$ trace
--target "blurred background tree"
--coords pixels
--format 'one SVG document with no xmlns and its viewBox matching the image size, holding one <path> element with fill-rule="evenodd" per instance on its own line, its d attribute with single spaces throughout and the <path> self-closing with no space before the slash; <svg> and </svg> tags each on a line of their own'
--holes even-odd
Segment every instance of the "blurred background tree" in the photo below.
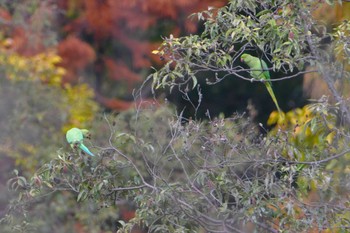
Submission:
<svg viewBox="0 0 350 233">
<path fill-rule="evenodd" d="M 207 8 L 208 6 L 215 7 L 222 6 L 227 1 L 198 1 L 161 1 L 157 0 L 147 1 L 126 1 L 92 0 L 86 1 L 67 0 L 58 2 L 58 6 L 65 14 L 59 14 L 60 35 L 63 39 L 58 45 L 58 54 L 64 59 L 62 64 L 68 71 L 64 80 L 75 84 L 87 64 L 91 64 L 84 74 L 85 79 L 90 82 L 95 91 L 97 101 L 108 109 L 120 111 L 128 109 L 134 101 L 132 90 L 143 82 L 145 76 L 150 73 L 150 65 L 161 63 L 150 52 L 158 46 L 162 36 L 172 33 L 178 35 L 197 32 L 197 22 L 188 20 L 188 14 Z M 144 97 L 149 97 L 150 92 L 146 92 Z"/>
</svg>

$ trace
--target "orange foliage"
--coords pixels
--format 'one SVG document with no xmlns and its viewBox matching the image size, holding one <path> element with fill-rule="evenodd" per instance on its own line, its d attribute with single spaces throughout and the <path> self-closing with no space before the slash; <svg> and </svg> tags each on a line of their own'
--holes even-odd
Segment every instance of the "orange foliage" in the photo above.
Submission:
<svg viewBox="0 0 350 233">
<path fill-rule="evenodd" d="M 323 203 L 319 195 L 319 192 L 315 190 L 308 192 L 308 195 L 303 198 L 302 201 L 294 199 L 294 197 L 287 198 L 276 206 L 272 205 L 266 206 L 269 210 L 277 215 L 273 220 L 271 225 L 276 231 L 280 231 L 280 217 L 287 214 L 291 207 L 295 220 L 301 220 L 305 218 L 307 213 L 302 209 L 303 205 L 312 206 L 315 208 L 323 206 Z M 342 231 L 335 231 L 331 227 L 326 229 L 321 230 L 319 225 L 314 218 L 314 221 L 310 223 L 310 225 L 307 230 L 302 232 L 315 233 L 323 233 L 338 232 Z M 289 223 L 283 223 L 284 229 L 288 231 Z"/>
<path fill-rule="evenodd" d="M 157 102 L 156 102 L 152 99 L 144 99 L 136 101 L 136 103 L 132 101 L 124 101 L 119 99 L 113 98 L 108 98 L 98 93 L 96 95 L 96 100 L 101 104 L 107 108 L 116 110 L 123 111 L 128 109 L 134 105 L 137 105 L 137 107 L 142 107 L 140 108 L 147 107 L 151 107 L 149 106 L 157 107 L 159 106 Z"/>
<path fill-rule="evenodd" d="M 152 43 L 147 41 L 142 41 L 130 38 L 123 34 L 122 33 L 119 37 L 118 35 L 118 40 L 124 44 L 124 45 L 130 49 L 133 57 L 133 66 L 136 68 L 149 67 L 151 64 L 148 56 L 146 55 L 149 55 L 152 48 L 157 47 L 160 45 L 156 46 L 152 45 Z"/>
<path fill-rule="evenodd" d="M 333 30 L 333 27 L 338 24 L 343 20 L 350 20 L 350 2 L 343 1 L 342 5 L 337 3 L 334 7 L 326 3 L 318 4 L 314 11 L 312 12 L 312 16 L 317 20 L 321 22 L 331 28 L 328 30 Z M 326 95 L 330 97 L 329 101 L 333 102 L 335 101 L 333 97 L 330 92 L 326 82 L 320 77 L 318 73 L 308 73 L 304 75 L 304 81 L 303 86 L 304 92 L 308 94 L 311 98 L 316 99 L 322 98 L 320 96 Z M 344 95 L 348 97 L 348 85 L 340 80 L 340 79 L 336 81 L 335 86 L 340 90 L 344 90 Z M 306 69 L 308 70 L 312 70 L 312 66 Z M 338 61 L 342 58 L 337 57 Z M 346 63 L 345 66 L 346 69 Z"/>
<path fill-rule="evenodd" d="M 303 91 L 308 94 L 311 98 L 315 99 L 319 99 L 320 98 L 324 95 L 332 96 L 329 90 L 326 82 L 322 79 L 318 73 L 306 73 L 304 76 L 303 87 Z M 312 70 L 315 68 L 313 67 L 308 67 L 307 70 Z"/>
<path fill-rule="evenodd" d="M 126 204 L 122 205 L 120 205 L 119 208 L 120 217 L 123 221 L 127 221 L 126 222 L 131 220 L 131 219 L 135 217 L 136 213 L 135 214 L 135 209 L 131 207 Z"/>
<path fill-rule="evenodd" d="M 317 6 L 312 13 L 312 17 L 322 22 L 327 25 L 329 25 L 333 24 L 336 20 L 335 8 L 332 6 L 326 3 L 322 4 L 316 3 L 318 4 Z"/>
<path fill-rule="evenodd" d="M 130 90 L 143 79 L 140 74 L 143 69 L 149 69 L 152 64 L 160 64 L 161 62 L 158 57 L 151 54 L 151 51 L 158 48 L 161 36 L 166 36 L 171 33 L 176 36 L 186 33 L 194 33 L 197 29 L 197 22 L 194 20 L 189 20 L 188 16 L 192 13 L 207 9 L 208 6 L 219 7 L 225 5 L 228 0 L 146 0 L 63 0 L 58 2 L 58 7 L 62 9 L 66 12 L 66 22 L 63 28 L 68 35 L 87 35 L 96 50 L 96 62 L 94 65 L 94 71 L 98 80 L 105 83 L 104 75 L 107 75 L 111 82 L 126 82 Z M 82 69 L 95 58 L 92 52 L 92 48 L 75 37 L 70 37 L 59 44 L 59 53 L 63 58 L 63 66 L 67 69 L 66 82 L 76 82 L 77 70 Z M 133 103 L 117 99 L 113 100 L 102 96 L 101 93 L 97 93 L 98 101 L 108 108 L 121 111 L 126 109 Z M 165 24 L 166 32 L 159 31 L 160 34 L 155 38 L 157 42 L 148 40 L 148 31 L 154 33 L 160 23 Z M 102 84 L 95 89 L 99 92 L 103 92 L 100 88 Z M 125 61 L 125 54 L 128 62 Z"/>
<path fill-rule="evenodd" d="M 333 6 L 330 5 L 326 3 L 321 4 L 317 3 L 318 5 L 312 13 L 312 16 L 316 19 L 323 22 L 325 24 L 331 26 L 336 23 L 338 23 L 343 20 L 349 20 L 350 18 L 350 2 L 348 1 L 343 1 L 341 5 L 337 3 Z"/>
<path fill-rule="evenodd" d="M 349 20 L 350 18 L 350 2 L 348 1 L 344 1 L 343 0 L 342 5 L 338 4 L 336 6 L 336 17 L 338 22 L 342 20 Z"/>
<path fill-rule="evenodd" d="M 96 96 L 97 101 L 106 107 L 110 109 L 115 109 L 121 111 L 127 110 L 128 109 L 132 106 L 133 102 L 125 101 L 117 99 L 113 99 L 107 98 L 97 93 Z"/>
<path fill-rule="evenodd" d="M 61 42 L 58 46 L 58 55 L 63 59 L 60 65 L 67 69 L 67 74 L 63 81 L 68 82 L 76 82 L 77 76 L 77 72 L 83 69 L 89 64 L 95 60 L 96 56 L 94 51 L 89 44 L 88 44 L 73 36 L 71 36 Z"/>
<path fill-rule="evenodd" d="M 13 29 L 11 37 L 13 42 L 12 43 L 11 50 L 18 52 L 20 54 L 25 55 L 23 54 L 28 54 L 28 52 L 25 52 L 25 50 L 27 42 L 27 36 L 25 30 L 22 28 L 18 27 Z"/>
<path fill-rule="evenodd" d="M 6 48 L 12 51 L 18 52 L 23 51 L 27 42 L 26 34 L 24 29 L 18 26 L 15 27 L 12 22 L 12 17 L 10 13 L 4 9 L 0 8 L 0 18 L 6 22 L 7 23 L 1 24 L 0 23 L 0 28 L 7 38 Z"/>
<path fill-rule="evenodd" d="M 86 233 L 86 230 L 85 232 L 84 227 L 82 223 L 78 222 L 77 221 L 74 225 L 74 232 L 79 233 Z"/>
<path fill-rule="evenodd" d="M 0 8 L 0 17 L 3 21 L 4 20 L 8 21 L 12 19 L 12 18 L 9 12 L 2 8 Z"/>
<path fill-rule="evenodd" d="M 27 25 L 24 26 L 20 24 L 13 22 L 10 13 L 3 9 L 0 9 L 0 18 L 6 20 L 5 27 L 1 27 L 1 31 L 4 32 L 5 30 L 5 36 L 11 38 L 11 43 L 8 44 L 8 49 L 23 55 L 31 56 L 43 52 L 45 49 L 45 43 L 48 39 L 47 37 L 48 31 L 44 29 L 46 24 L 51 23 L 55 20 L 55 6 L 43 0 L 37 7 L 34 12 L 29 15 L 25 16 L 25 21 Z"/>
<path fill-rule="evenodd" d="M 137 74 L 130 70 L 124 62 L 122 61 L 115 62 L 113 59 L 105 57 L 104 59 L 103 59 L 107 67 L 107 70 L 110 78 L 112 78 L 114 80 L 122 81 L 126 81 L 130 84 L 141 81 L 141 77 Z"/>
<path fill-rule="evenodd" d="M 118 1 L 100 0 L 85 0 L 85 17 L 88 24 L 87 30 L 93 34 L 96 40 L 104 39 L 111 35 L 111 33 L 113 30 L 115 21 L 114 18 L 113 6 L 116 5 L 113 3 Z"/>
</svg>

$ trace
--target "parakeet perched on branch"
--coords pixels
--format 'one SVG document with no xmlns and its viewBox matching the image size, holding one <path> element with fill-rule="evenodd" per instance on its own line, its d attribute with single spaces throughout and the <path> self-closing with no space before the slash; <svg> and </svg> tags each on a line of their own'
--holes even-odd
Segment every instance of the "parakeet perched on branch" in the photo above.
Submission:
<svg viewBox="0 0 350 233">
<path fill-rule="evenodd" d="M 270 76 L 267 65 L 264 61 L 258 58 L 245 53 L 241 55 L 241 61 L 247 64 L 250 68 L 251 69 L 250 74 L 254 79 L 259 80 L 264 80 L 264 83 L 272 99 L 276 106 L 280 116 L 283 118 L 283 113 L 280 108 L 278 104 L 277 100 L 274 94 L 270 80 Z"/>
<path fill-rule="evenodd" d="M 83 139 L 85 138 L 88 138 L 90 135 L 88 131 L 89 130 L 84 129 L 82 130 L 77 128 L 73 128 L 69 130 L 68 130 L 66 134 L 66 138 L 68 143 L 70 144 L 73 149 L 75 149 L 79 148 L 80 149 L 91 156 L 95 156 L 94 155 L 83 143 Z"/>
</svg>

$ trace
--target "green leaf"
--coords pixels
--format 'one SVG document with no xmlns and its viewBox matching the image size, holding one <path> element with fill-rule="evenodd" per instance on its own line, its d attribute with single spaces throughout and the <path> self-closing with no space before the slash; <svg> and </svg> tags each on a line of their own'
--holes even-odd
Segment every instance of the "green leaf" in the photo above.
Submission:
<svg viewBox="0 0 350 233">
<path fill-rule="evenodd" d="M 87 191 L 86 190 L 82 190 L 78 195 L 77 199 L 78 203 L 81 199 L 82 200 L 86 199 L 87 195 Z"/>
<path fill-rule="evenodd" d="M 17 169 L 14 169 L 13 171 L 16 177 L 17 176 L 18 176 L 19 173 Z"/>
<path fill-rule="evenodd" d="M 104 182 L 102 182 L 98 185 L 97 190 L 100 191 L 101 190 L 104 184 Z"/>
<path fill-rule="evenodd" d="M 193 86 L 192 89 L 196 89 L 195 88 L 197 85 L 198 81 L 195 75 L 192 75 L 191 77 L 193 82 Z"/>
<path fill-rule="evenodd" d="M 24 179 L 26 178 L 21 176 L 19 177 L 18 178 L 18 185 L 22 187 L 26 187 L 27 183 L 26 179 Z"/>
<path fill-rule="evenodd" d="M 310 123 L 310 128 L 312 133 L 315 134 L 317 130 L 317 125 L 318 127 L 317 122 L 317 118 L 313 118 Z"/>
<path fill-rule="evenodd" d="M 154 72 L 153 75 L 153 82 L 152 86 L 156 86 L 155 85 L 158 81 L 158 72 Z"/>
<path fill-rule="evenodd" d="M 50 183 L 44 180 L 43 179 L 43 183 L 48 187 L 52 189 L 53 187 Z"/>
<path fill-rule="evenodd" d="M 326 0 L 326 3 L 330 5 L 333 5 L 334 3 L 334 1 L 332 0 Z"/>
</svg>

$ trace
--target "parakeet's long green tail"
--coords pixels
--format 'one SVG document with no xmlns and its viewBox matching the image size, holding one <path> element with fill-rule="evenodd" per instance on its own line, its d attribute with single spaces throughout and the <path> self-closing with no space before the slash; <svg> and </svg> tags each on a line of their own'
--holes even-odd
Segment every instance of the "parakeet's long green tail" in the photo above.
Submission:
<svg viewBox="0 0 350 233">
<path fill-rule="evenodd" d="M 83 151 L 91 156 L 93 156 L 95 155 L 91 152 L 90 151 L 85 145 L 81 143 L 79 147 L 82 151 L 83 149 Z"/>
<path fill-rule="evenodd" d="M 276 98 L 273 91 L 271 84 L 268 82 L 264 82 L 265 85 L 272 99 L 276 106 L 280 116 L 283 120 L 284 117 L 283 112 L 281 110 L 279 106 Z"/>
</svg>

